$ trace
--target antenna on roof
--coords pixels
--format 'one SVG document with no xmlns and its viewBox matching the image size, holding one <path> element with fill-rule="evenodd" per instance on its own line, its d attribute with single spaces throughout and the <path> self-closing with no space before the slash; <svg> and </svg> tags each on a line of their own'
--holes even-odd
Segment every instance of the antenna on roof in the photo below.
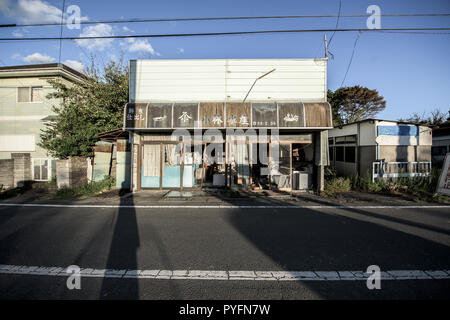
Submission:
<svg viewBox="0 0 450 320">
<path fill-rule="evenodd" d="M 269 71 L 260 76 L 261 77 L 256 78 L 254 82 L 250 88 L 242 102 L 243 103 L 244 103 L 248 96 L 250 92 L 253 88 L 257 81 L 271 73 L 275 71 L 277 69 L 273 69 Z"/>
</svg>

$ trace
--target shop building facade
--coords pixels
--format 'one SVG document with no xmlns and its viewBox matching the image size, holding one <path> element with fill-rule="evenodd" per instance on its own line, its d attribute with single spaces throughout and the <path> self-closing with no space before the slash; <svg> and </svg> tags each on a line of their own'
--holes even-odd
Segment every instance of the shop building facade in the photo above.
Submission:
<svg viewBox="0 0 450 320">
<path fill-rule="evenodd" d="M 236 186 L 260 189 L 272 188 L 282 190 L 323 188 L 323 167 L 328 164 L 328 129 L 332 128 L 331 107 L 326 101 L 326 59 L 266 59 L 230 60 L 130 60 L 130 100 L 124 110 L 124 129 L 129 132 L 131 162 L 130 171 L 130 185 L 133 190 L 146 189 L 181 189 Z"/>
</svg>

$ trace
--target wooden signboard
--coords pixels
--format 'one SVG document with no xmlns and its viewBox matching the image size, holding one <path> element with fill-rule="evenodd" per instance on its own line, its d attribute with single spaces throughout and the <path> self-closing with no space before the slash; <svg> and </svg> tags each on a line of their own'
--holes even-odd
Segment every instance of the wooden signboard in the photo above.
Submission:
<svg viewBox="0 0 450 320">
<path fill-rule="evenodd" d="M 194 122 L 198 120 L 198 103 L 177 103 L 173 105 L 173 128 L 194 128 Z"/>
<path fill-rule="evenodd" d="M 328 103 L 304 103 L 305 111 L 306 127 L 332 127 L 330 109 Z"/>
<path fill-rule="evenodd" d="M 280 103 L 278 105 L 279 123 L 279 127 L 305 127 L 304 120 L 304 109 L 302 103 Z"/>
<path fill-rule="evenodd" d="M 224 103 L 200 103 L 200 120 L 202 124 L 202 127 L 225 127 L 224 107 Z"/>
<path fill-rule="evenodd" d="M 148 106 L 148 113 L 147 128 L 172 128 L 172 103 L 150 103 Z"/>
<path fill-rule="evenodd" d="M 274 103 L 252 103 L 252 127 L 278 127 L 277 118 L 277 105 Z"/>
<path fill-rule="evenodd" d="M 125 117 L 126 127 L 129 128 L 146 128 L 146 119 L 147 115 L 146 108 L 147 104 L 145 103 L 128 103 L 125 112 L 126 112 Z"/>
<path fill-rule="evenodd" d="M 266 127 L 273 128 L 332 128 L 331 109 L 327 102 L 317 103 L 285 102 L 277 103 L 270 102 L 266 103 L 214 102 L 188 103 L 179 103 L 163 102 L 161 103 L 128 103 L 125 112 L 125 127 L 138 129 L 191 128 L 200 127 L 207 128 L 228 128 L 247 127 L 262 128 Z"/>
<path fill-rule="evenodd" d="M 250 115 L 251 103 L 226 103 L 226 127 L 250 127 Z"/>
</svg>

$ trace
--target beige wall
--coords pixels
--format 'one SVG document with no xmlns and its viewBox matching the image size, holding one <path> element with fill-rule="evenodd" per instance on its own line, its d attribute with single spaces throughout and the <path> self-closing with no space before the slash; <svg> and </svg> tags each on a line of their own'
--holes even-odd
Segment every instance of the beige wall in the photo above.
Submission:
<svg viewBox="0 0 450 320">
<path fill-rule="evenodd" d="M 45 158 L 49 157 L 47 151 L 36 145 L 40 140 L 41 129 L 45 128 L 44 123 L 42 119 L 48 116 L 53 115 L 52 106 L 60 103 L 55 99 L 45 99 L 46 95 L 50 93 L 54 90 L 47 80 L 55 77 L 39 77 L 4 78 L 0 78 L 0 135 L 5 137 L 13 135 L 34 136 L 35 146 L 34 150 L 13 150 L 21 147 L 16 144 L 9 150 L 7 146 L 2 146 L 0 153 L 0 159 L 7 159 L 11 158 L 11 152 L 29 152 L 32 158 Z M 42 94 L 43 102 L 29 102 L 25 103 L 17 102 L 18 87 L 27 87 L 30 86 L 43 86 Z M 65 79 L 60 78 L 63 83 L 70 86 L 70 82 Z"/>
</svg>

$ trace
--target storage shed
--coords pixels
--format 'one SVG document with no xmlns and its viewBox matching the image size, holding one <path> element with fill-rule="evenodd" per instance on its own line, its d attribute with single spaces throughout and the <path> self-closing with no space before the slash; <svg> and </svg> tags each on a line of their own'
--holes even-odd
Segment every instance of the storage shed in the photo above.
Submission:
<svg viewBox="0 0 450 320">
<path fill-rule="evenodd" d="M 367 119 L 361 121 L 348 124 L 329 130 L 329 145 L 330 163 L 339 175 L 351 177 L 358 175 L 363 176 L 369 176 L 375 179 L 380 177 L 389 178 L 396 178 L 402 176 L 421 176 L 428 175 L 431 170 L 431 157 L 432 131 L 430 127 L 413 123 L 376 119 Z"/>
</svg>

